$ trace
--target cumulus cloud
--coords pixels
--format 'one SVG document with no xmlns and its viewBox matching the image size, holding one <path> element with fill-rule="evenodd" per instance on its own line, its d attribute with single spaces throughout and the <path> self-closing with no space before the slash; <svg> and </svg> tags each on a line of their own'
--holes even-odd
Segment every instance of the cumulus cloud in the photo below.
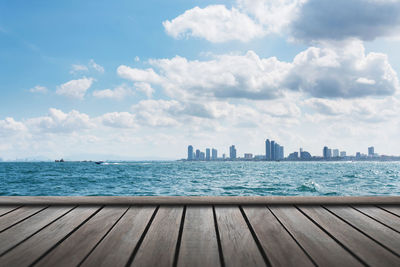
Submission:
<svg viewBox="0 0 400 267">
<path fill-rule="evenodd" d="M 168 34 L 175 38 L 182 38 L 185 36 L 190 36 L 204 38 L 209 41 L 218 43 L 233 40 L 247 41 L 265 34 L 263 27 L 255 22 L 245 14 L 241 13 L 237 8 L 228 9 L 223 5 L 211 5 L 204 8 L 196 7 L 186 11 L 181 15 L 170 21 L 164 21 L 163 26 Z"/>
<path fill-rule="evenodd" d="M 73 98 L 82 99 L 83 99 L 86 93 L 86 92 L 91 86 L 94 80 L 93 78 L 87 78 L 85 77 L 80 79 L 74 80 L 72 80 L 61 85 L 57 87 L 56 93 L 60 95 L 62 95 Z"/>
<path fill-rule="evenodd" d="M 369 96 L 378 96 L 393 95 L 399 88 L 398 76 L 391 66 L 385 54 L 377 53 L 365 53 L 364 47 L 361 42 L 352 42 L 342 48 L 326 47 L 311 47 L 297 55 L 292 62 L 282 62 L 274 57 L 268 58 L 261 58 L 251 50 L 244 55 L 224 55 L 216 56 L 212 60 L 202 61 L 196 60 L 190 61 L 185 58 L 177 56 L 171 59 L 154 59 L 149 62 L 153 67 L 145 70 L 123 66 L 118 67 L 118 74 L 122 77 L 135 82 L 141 82 L 161 86 L 169 96 L 178 99 L 195 99 L 199 97 L 215 99 L 239 98 L 261 100 L 279 98 L 289 91 L 301 92 L 314 97 L 325 98 L 355 98 Z"/>
<path fill-rule="evenodd" d="M 95 70 L 100 73 L 104 73 L 105 69 L 104 71 L 104 67 L 98 64 L 92 59 L 89 62 L 89 67 Z"/>
<path fill-rule="evenodd" d="M 8 117 L 3 120 L 0 120 L 0 135 L 4 136 L 10 134 L 14 134 L 19 132 L 26 131 L 26 128 L 24 124 L 20 122 L 15 121 L 15 119 L 10 117 Z"/>
<path fill-rule="evenodd" d="M 106 126 L 116 128 L 135 128 L 137 127 L 135 115 L 128 112 L 113 112 L 111 113 L 107 113 L 101 116 L 100 119 L 102 123 Z"/>
<path fill-rule="evenodd" d="M 372 40 L 379 37 L 392 35 L 398 33 L 400 29 L 400 2 L 391 0 L 337 0 L 333 1 L 329 0 L 309 0 L 302 6 L 298 15 L 292 22 L 290 26 L 291 35 L 298 39 L 310 41 L 315 40 L 342 40 L 352 38 L 356 38 L 362 40 Z"/>
<path fill-rule="evenodd" d="M 93 92 L 93 96 L 99 98 L 105 98 L 121 100 L 128 96 L 133 95 L 134 93 L 132 89 L 125 85 L 121 85 L 112 90 L 113 89 L 98 90 Z"/>
<path fill-rule="evenodd" d="M 175 38 L 181 38 L 187 36 L 202 38 L 214 43 L 236 40 L 245 42 L 255 38 L 259 38 L 271 33 L 286 34 L 291 38 L 308 42 L 326 40 L 345 40 L 349 39 L 372 40 L 379 37 L 396 35 L 400 29 L 400 2 L 392 0 L 339 0 L 335 1 L 327 0 L 238 0 L 230 10 L 223 5 L 211 5 L 204 8 L 195 7 L 186 11 L 170 21 L 164 21 L 163 25 L 167 33 Z"/>
<path fill-rule="evenodd" d="M 91 70 L 102 74 L 105 72 L 104 67 L 98 64 L 92 59 L 91 58 L 87 65 L 77 64 L 73 64 L 71 67 L 70 73 L 72 74 L 76 74 L 82 72 L 87 72 Z"/>
<path fill-rule="evenodd" d="M 87 66 L 79 64 L 72 64 L 71 67 L 70 73 L 73 74 L 75 74 L 81 72 L 85 72 L 89 70 Z"/>
<path fill-rule="evenodd" d="M 29 88 L 29 92 L 34 93 L 47 93 L 47 91 L 48 91 L 46 87 L 38 85 L 36 85 L 36 86 L 30 89 Z"/>
<path fill-rule="evenodd" d="M 90 118 L 87 114 L 81 113 L 75 110 L 68 113 L 64 113 L 63 111 L 53 108 L 49 108 L 49 114 L 46 116 L 34 118 L 27 120 L 26 125 L 31 129 L 35 129 L 36 131 L 48 133 L 69 133 L 74 132 L 80 130 L 88 129 L 94 126 Z"/>
</svg>

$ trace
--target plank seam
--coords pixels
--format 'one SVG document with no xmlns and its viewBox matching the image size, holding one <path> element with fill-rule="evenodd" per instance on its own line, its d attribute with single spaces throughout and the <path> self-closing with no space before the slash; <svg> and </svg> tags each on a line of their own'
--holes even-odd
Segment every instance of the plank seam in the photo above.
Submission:
<svg viewBox="0 0 400 267">
<path fill-rule="evenodd" d="M 49 207 L 50 206 L 45 206 L 45 207 L 34 213 L 24 218 L 19 221 L 18 221 L 6 228 L 0 231 L 0 233 L 1 233 L 20 223 L 37 214 L 45 209 Z"/>
<path fill-rule="evenodd" d="M 78 265 L 79 266 L 81 266 L 84 262 L 97 247 L 111 231 L 117 224 L 127 212 L 130 208 L 130 205 L 123 213 L 110 228 L 103 236 L 94 246 L 88 253 L 80 262 Z"/>
<path fill-rule="evenodd" d="M 5 213 L 0 215 L 0 217 L 1 217 L 10 213 L 24 206 L 17 206 L 17 207 Z"/>
<path fill-rule="evenodd" d="M 271 267 L 272 265 L 258 238 L 255 232 L 242 207 L 243 206 L 239 206 L 239 210 L 240 210 L 243 217 L 249 229 L 256 244 L 267 266 Z"/>
<path fill-rule="evenodd" d="M 214 223 L 216 234 L 218 248 L 219 256 L 221 267 L 225 267 L 225 265 L 223 253 L 221 242 L 221 240 L 219 232 L 217 219 L 215 210 L 215 206 L 213 204 L 212 207 Z"/>
<path fill-rule="evenodd" d="M 350 206 L 354 209 L 368 217 L 387 227 L 398 233 L 400 233 L 399 231 L 388 225 L 375 218 L 364 212 L 363 212 L 355 207 L 354 206 Z"/>
<path fill-rule="evenodd" d="M 178 262 L 179 253 L 180 249 L 182 236 L 184 227 L 184 224 L 186 212 L 186 204 L 183 208 L 183 210 L 181 220 L 178 237 L 176 246 L 175 251 L 174 259 L 173 264 L 174 267 L 176 267 Z"/>
<path fill-rule="evenodd" d="M 395 252 L 391 249 L 377 240 L 366 233 L 354 225 L 350 222 L 342 218 L 338 215 L 336 214 L 332 211 L 323 206 L 321 206 L 325 209 L 330 213 L 338 218 L 353 228 L 359 232 L 372 240 L 381 246 L 395 255 L 399 257 L 400 257 L 400 255 Z"/>
<path fill-rule="evenodd" d="M 19 242 L 2 253 L 1 252 L 0 257 L 4 256 L 4 255 L 12 250 L 16 247 L 18 246 L 27 240 L 41 231 L 58 220 L 64 216 L 69 213 L 77 207 L 78 206 L 75 206 L 71 208 L 71 209 L 67 211 L 63 214 L 47 224 L 41 228 L 30 235 Z"/>
<path fill-rule="evenodd" d="M 334 236 L 324 228 L 320 225 L 313 219 L 303 212 L 300 208 L 295 205 L 295 206 L 301 213 L 318 227 L 330 237 L 337 243 L 354 257 L 362 263 L 363 265 L 368 266 L 369 266 L 368 264 L 357 255 L 348 248 Z"/>
<path fill-rule="evenodd" d="M 400 216 L 398 214 L 394 213 L 389 210 L 388 210 L 383 206 L 374 205 L 377 207 L 395 216 L 400 218 Z"/>
<path fill-rule="evenodd" d="M 75 232 L 83 225 L 98 213 L 104 206 L 102 206 L 99 208 L 92 214 L 82 222 L 70 232 L 57 242 L 39 257 L 32 263 L 28 266 L 33 266 L 35 265 L 46 256 L 59 245 L 63 242 L 70 236 Z"/>
<path fill-rule="evenodd" d="M 306 255 L 315 266 L 318 266 L 311 256 L 308 253 L 305 249 L 296 239 L 292 234 L 286 227 L 273 212 L 267 205 L 266 207 L 276 219 L 286 231 L 291 237 L 300 248 Z"/>
<path fill-rule="evenodd" d="M 129 258 L 125 266 L 127 267 L 131 265 L 146 235 L 156 215 L 158 211 L 160 206 L 157 206 L 154 211 L 142 234 L 136 245 Z"/>
</svg>

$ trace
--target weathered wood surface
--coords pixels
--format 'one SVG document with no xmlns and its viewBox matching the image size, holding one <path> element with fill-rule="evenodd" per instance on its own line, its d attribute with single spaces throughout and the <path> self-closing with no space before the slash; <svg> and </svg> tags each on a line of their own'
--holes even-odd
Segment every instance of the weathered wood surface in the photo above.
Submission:
<svg viewBox="0 0 400 267">
<path fill-rule="evenodd" d="M 340 203 L 336 205 L 208 205 L 128 205 L 124 206 L 112 205 L 81 205 L 21 206 L 0 206 L 0 227 L 0 266 L 222 266 L 377 266 L 400 266 L 400 241 L 398 229 L 400 217 L 396 215 L 400 207 L 400 203 L 388 205 L 345 205 Z"/>
<path fill-rule="evenodd" d="M 391 205 L 389 204 L 398 205 L 400 202 L 400 196 L 381 196 L 377 197 L 363 196 L 358 197 L 346 196 L 335 197 L 333 196 L 326 196 L 322 197 L 316 196 L 0 196 L 0 205 L 92 205 L 256 205 L 260 204 L 263 205 L 268 204 L 277 205 L 281 204 L 292 205 L 300 205 L 345 204 L 362 205 L 366 204 L 371 205 Z"/>
</svg>

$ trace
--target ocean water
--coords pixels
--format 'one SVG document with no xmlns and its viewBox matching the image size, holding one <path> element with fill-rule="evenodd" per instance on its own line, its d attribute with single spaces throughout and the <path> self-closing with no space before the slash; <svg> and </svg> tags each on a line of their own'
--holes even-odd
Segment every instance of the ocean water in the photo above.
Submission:
<svg viewBox="0 0 400 267">
<path fill-rule="evenodd" d="M 217 195 L 224 196 L 263 196 L 267 195 L 332 196 L 347 195 L 351 196 L 370 195 L 400 195 L 400 162 L 191 162 L 168 161 L 164 162 L 131 162 L 109 163 L 98 165 L 89 162 L 83 163 L 74 162 L 56 163 L 0 163 L 0 195 L 28 195 L 32 196 L 45 195 L 126 195 L 143 196 L 172 195 L 185 196 Z"/>
</svg>

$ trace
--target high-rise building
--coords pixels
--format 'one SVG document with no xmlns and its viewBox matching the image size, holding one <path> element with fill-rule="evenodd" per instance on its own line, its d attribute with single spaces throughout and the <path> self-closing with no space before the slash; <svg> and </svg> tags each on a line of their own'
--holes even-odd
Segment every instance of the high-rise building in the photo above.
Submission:
<svg viewBox="0 0 400 267">
<path fill-rule="evenodd" d="M 360 152 L 356 152 L 356 157 L 357 159 L 361 158 L 361 153 Z"/>
<path fill-rule="evenodd" d="M 188 153 L 187 160 L 193 160 L 193 147 L 194 146 L 190 145 L 188 147 Z"/>
<path fill-rule="evenodd" d="M 253 158 L 253 154 L 251 153 L 245 153 L 244 156 L 245 159 L 252 159 Z"/>
<path fill-rule="evenodd" d="M 205 153 L 204 152 L 200 152 L 199 159 L 200 160 L 204 161 L 205 159 Z"/>
<path fill-rule="evenodd" d="M 332 152 L 332 156 L 335 157 L 339 157 L 339 150 L 337 149 L 333 149 Z"/>
<path fill-rule="evenodd" d="M 236 150 L 235 145 L 233 145 L 229 148 L 230 152 L 230 159 L 236 159 Z"/>
<path fill-rule="evenodd" d="M 217 155 L 217 149 L 214 149 L 213 147 L 212 152 L 212 160 L 217 160 L 218 156 Z"/>
<path fill-rule="evenodd" d="M 327 146 L 324 146 L 323 151 L 323 157 L 324 159 L 328 159 L 329 158 L 328 153 L 329 150 Z"/>
<path fill-rule="evenodd" d="M 346 152 L 345 151 L 341 151 L 340 153 L 340 157 L 346 157 Z"/>
<path fill-rule="evenodd" d="M 284 147 L 283 146 L 279 146 L 279 158 L 280 160 L 284 159 Z"/>
<path fill-rule="evenodd" d="M 275 147 L 275 141 L 271 140 L 270 144 L 271 146 L 271 160 L 276 160 Z"/>
<path fill-rule="evenodd" d="M 271 160 L 271 143 L 269 139 L 266 139 L 265 144 L 266 153 L 265 154 L 265 159 L 267 160 Z"/>
<path fill-rule="evenodd" d="M 327 152 L 328 159 L 329 158 L 333 157 L 332 156 L 332 149 L 328 149 Z"/>
<path fill-rule="evenodd" d="M 196 160 L 200 160 L 200 153 L 201 153 L 199 149 L 197 149 L 195 154 L 195 158 Z"/>
<path fill-rule="evenodd" d="M 368 147 L 368 156 L 372 157 L 372 155 L 373 157 L 375 152 L 374 151 L 374 147 L 372 146 L 370 147 Z"/>
<path fill-rule="evenodd" d="M 280 145 L 277 143 L 275 143 L 274 148 L 274 160 L 279 160 L 280 158 Z"/>
<path fill-rule="evenodd" d="M 210 149 L 208 148 L 206 148 L 206 155 L 205 159 L 208 161 L 211 159 L 210 154 Z"/>
</svg>

